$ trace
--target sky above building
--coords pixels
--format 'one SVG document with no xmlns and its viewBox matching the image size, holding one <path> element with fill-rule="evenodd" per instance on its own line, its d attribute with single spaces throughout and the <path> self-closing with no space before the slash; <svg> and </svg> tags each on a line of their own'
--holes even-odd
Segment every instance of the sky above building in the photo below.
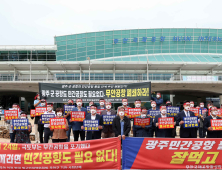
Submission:
<svg viewBox="0 0 222 170">
<path fill-rule="evenodd" d="M 114 0 L 110 1 L 98 0 L 82 0 L 80 1 L 74 0 L 2 0 L 0 7 L 0 45 L 54 45 L 54 36 L 91 32 L 105 31 L 110 30 L 160 28 L 222 28 L 221 10 L 222 2 L 221 0 L 143 0 Z"/>
</svg>

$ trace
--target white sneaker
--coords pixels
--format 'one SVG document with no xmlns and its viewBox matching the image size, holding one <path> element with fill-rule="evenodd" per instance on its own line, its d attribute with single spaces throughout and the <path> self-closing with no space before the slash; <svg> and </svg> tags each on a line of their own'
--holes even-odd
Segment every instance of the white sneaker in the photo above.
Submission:
<svg viewBox="0 0 222 170">
<path fill-rule="evenodd" d="M 39 143 L 37 142 L 39 141 L 35 141 L 35 144 Z"/>
</svg>

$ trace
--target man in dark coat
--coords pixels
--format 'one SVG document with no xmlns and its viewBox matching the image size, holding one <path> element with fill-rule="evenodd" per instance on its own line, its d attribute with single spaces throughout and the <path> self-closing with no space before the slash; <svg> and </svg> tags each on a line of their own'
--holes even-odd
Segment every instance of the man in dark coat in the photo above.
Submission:
<svg viewBox="0 0 222 170">
<path fill-rule="evenodd" d="M 217 112 L 218 112 L 216 107 L 212 107 L 211 110 L 211 115 L 206 117 L 204 120 L 204 128 L 207 132 L 207 138 L 221 138 L 222 136 L 222 131 L 220 130 L 213 130 L 213 128 L 211 124 L 211 119 L 215 120 L 217 119 L 221 119 L 221 118 L 217 116 Z"/>
<path fill-rule="evenodd" d="M 184 105 L 183 103 L 184 110 L 179 113 L 178 113 L 177 117 L 177 121 L 176 122 L 177 126 L 180 126 L 180 138 L 197 138 L 197 129 L 196 127 L 190 128 L 184 128 L 183 125 L 184 123 L 183 118 L 186 117 L 195 117 L 194 113 L 188 110 L 190 110 L 190 105 L 189 101 L 184 101 Z"/>
</svg>

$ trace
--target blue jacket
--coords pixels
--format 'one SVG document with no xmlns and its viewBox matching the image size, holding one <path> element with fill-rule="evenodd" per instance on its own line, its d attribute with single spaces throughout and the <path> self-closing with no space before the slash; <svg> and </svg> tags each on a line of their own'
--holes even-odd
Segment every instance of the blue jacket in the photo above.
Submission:
<svg viewBox="0 0 222 170">
<path fill-rule="evenodd" d="M 157 126 L 156 128 L 156 132 L 155 136 L 157 137 L 166 138 L 171 138 L 172 136 L 172 132 L 173 128 L 171 129 L 159 129 Z M 157 122 L 158 124 L 158 118 L 161 118 L 161 114 L 160 114 L 156 116 L 154 120 L 154 125 L 155 127 Z M 166 115 L 166 117 L 171 117 L 168 115 Z"/>
<path fill-rule="evenodd" d="M 94 131 L 94 138 L 92 138 L 92 131 L 87 131 L 86 140 L 99 139 L 101 139 L 101 131 L 103 130 L 98 130 L 100 131 Z M 103 127 L 104 129 L 103 122 L 103 117 L 97 114 L 96 113 L 96 117 L 95 120 L 99 120 L 99 125 Z M 85 120 L 91 120 L 91 114 L 88 114 Z"/>
<path fill-rule="evenodd" d="M 107 109 L 106 108 L 104 104 L 104 108 L 101 108 L 101 106 L 98 106 L 97 109 Z"/>
<path fill-rule="evenodd" d="M 134 125 L 134 129 L 135 131 L 136 137 L 151 137 L 151 133 L 152 125 L 153 121 L 152 123 L 152 119 L 150 119 L 150 125 L 146 126 L 145 127 L 145 128 L 140 127 L 142 126 Z M 137 118 L 141 118 L 141 116 L 137 116 L 139 117 L 135 117 Z M 144 117 L 147 118 L 151 118 L 148 116 Z"/>
<path fill-rule="evenodd" d="M 158 98 L 151 97 L 152 100 L 156 102 L 156 109 L 159 110 L 160 109 L 160 105 L 163 104 L 163 99 L 162 98 L 156 99 Z"/>
<path fill-rule="evenodd" d="M 75 122 L 77 121 L 71 123 L 72 127 L 72 130 L 75 131 L 82 131 L 81 128 L 82 125 L 83 127 L 83 122 Z M 86 116 L 87 116 L 87 112 L 86 108 L 82 107 L 81 110 L 82 111 L 84 111 Z M 78 111 L 78 108 L 77 107 L 72 110 L 73 111 Z"/>
</svg>

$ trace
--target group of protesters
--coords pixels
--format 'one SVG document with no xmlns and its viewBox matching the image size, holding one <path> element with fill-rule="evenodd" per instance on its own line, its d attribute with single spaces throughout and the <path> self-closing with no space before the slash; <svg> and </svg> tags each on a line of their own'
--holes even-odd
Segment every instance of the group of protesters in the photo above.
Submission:
<svg viewBox="0 0 222 170">
<path fill-rule="evenodd" d="M 57 108 L 53 111 L 53 103 L 49 103 L 44 99 L 40 99 L 39 93 L 35 96 L 34 107 L 47 107 L 47 111 L 43 114 L 52 114 L 57 118 L 66 118 L 66 122 L 65 129 L 52 129 L 50 124 L 41 124 L 41 115 L 30 117 L 34 120 L 35 138 L 35 143 L 47 143 L 51 137 L 53 143 L 66 142 L 70 142 L 71 130 L 73 133 L 74 141 L 78 141 L 80 137 L 80 141 L 114 137 L 118 137 L 120 140 L 124 140 L 126 136 L 130 136 L 131 130 L 133 137 L 145 137 L 168 138 L 174 138 L 176 135 L 176 126 L 180 126 L 180 138 L 197 138 L 197 131 L 199 131 L 199 138 L 218 138 L 222 137 L 222 131 L 220 130 L 215 131 L 211 125 L 211 119 L 221 119 L 217 112 L 218 112 L 217 108 L 212 103 L 208 103 L 206 109 L 202 101 L 198 107 L 202 112 L 202 114 L 197 116 L 189 109 L 194 107 L 194 101 L 184 101 L 183 106 L 184 109 L 177 114 L 172 116 L 167 114 L 167 107 L 172 107 L 172 103 L 168 101 L 164 104 L 160 93 L 157 93 L 156 98 L 152 97 L 151 104 L 151 109 L 147 110 L 147 108 L 141 105 L 141 100 L 139 99 L 135 100 L 134 104 L 136 109 L 140 109 L 140 114 L 136 117 L 141 119 L 150 118 L 150 122 L 149 125 L 136 125 L 132 123 L 134 118 L 130 118 L 127 111 L 129 107 L 127 98 L 122 98 L 122 106 L 118 107 L 117 112 L 112 109 L 112 103 L 103 99 L 99 99 L 99 106 L 95 105 L 93 101 L 89 102 L 89 111 L 84 106 L 81 98 L 76 99 L 76 106 L 73 101 L 74 100 L 68 100 L 67 106 L 74 106 L 73 109 L 65 114 L 63 108 Z M 13 130 L 12 120 L 5 120 L 10 126 L 10 143 L 31 143 L 29 135 L 32 131 L 32 127 L 29 122 L 28 130 Z M 98 120 L 98 131 L 85 131 L 83 124 L 83 122 L 76 121 L 72 121 L 71 116 L 71 111 L 78 111 L 85 112 L 85 120 Z M 159 128 L 159 118 L 167 118 L 170 117 L 174 117 L 174 127 L 165 129 Z M 184 117 L 198 117 L 198 127 L 184 128 Z M 27 113 L 22 111 L 17 103 L 12 105 L 12 110 L 18 110 L 19 119 L 27 119 Z M 115 117 L 111 123 L 113 124 L 105 125 L 103 121 L 103 115 L 114 115 Z M 159 111 L 159 114 L 153 117 L 149 114 L 154 110 Z M 97 114 L 97 109 L 102 109 L 101 114 Z M 210 114 L 208 117 L 208 111 Z"/>
</svg>

